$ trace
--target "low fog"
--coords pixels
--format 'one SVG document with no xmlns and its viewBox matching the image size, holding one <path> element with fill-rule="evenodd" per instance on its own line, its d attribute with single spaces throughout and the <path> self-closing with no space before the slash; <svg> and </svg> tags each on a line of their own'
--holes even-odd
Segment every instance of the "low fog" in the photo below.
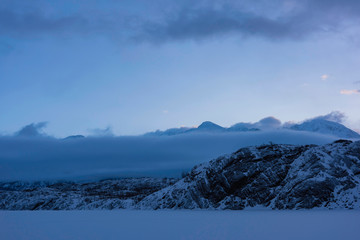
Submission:
<svg viewBox="0 0 360 240">
<path fill-rule="evenodd" d="M 20 134 L 16 136 L 6 136 L 0 137 L 0 181 L 33 180 L 79 180 L 83 181 L 119 177 L 139 177 L 143 176 L 160 177 L 180 177 L 182 172 L 188 171 L 195 165 L 215 158 L 221 155 L 233 152 L 242 147 L 269 143 L 306 144 L 325 144 L 337 139 L 334 137 L 307 132 L 301 132 L 286 130 L 247 132 L 223 133 L 203 133 L 161 137 L 140 136 L 124 137 L 113 137 L 109 136 L 66 139 L 58 139 L 44 136 L 26 137 Z"/>
</svg>

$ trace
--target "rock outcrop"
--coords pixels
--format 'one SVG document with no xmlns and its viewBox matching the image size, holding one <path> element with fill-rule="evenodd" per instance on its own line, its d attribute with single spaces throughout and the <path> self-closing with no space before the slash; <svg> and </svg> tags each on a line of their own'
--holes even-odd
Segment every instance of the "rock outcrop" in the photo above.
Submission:
<svg viewBox="0 0 360 240">
<path fill-rule="evenodd" d="M 234 153 L 200 165 L 193 168 L 189 174 L 175 184 L 150 195 L 143 199 L 139 204 L 140 208 L 147 209 L 241 209 L 255 207 L 264 207 L 276 209 L 345 208 L 360 208 L 360 141 L 354 143 L 346 140 L 340 140 L 331 144 L 320 146 L 310 145 L 300 146 L 272 144 L 254 147 L 243 148 Z"/>
</svg>

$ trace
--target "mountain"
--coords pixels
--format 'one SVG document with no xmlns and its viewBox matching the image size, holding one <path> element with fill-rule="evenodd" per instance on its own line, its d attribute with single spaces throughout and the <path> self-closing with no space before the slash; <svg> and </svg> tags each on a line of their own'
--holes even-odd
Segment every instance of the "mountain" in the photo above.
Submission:
<svg viewBox="0 0 360 240">
<path fill-rule="evenodd" d="M 163 131 L 158 130 L 154 132 L 150 132 L 143 135 L 148 136 L 171 136 L 186 133 L 195 128 L 182 127 L 180 128 L 174 128 L 168 129 L 164 131 Z"/>
<path fill-rule="evenodd" d="M 289 127 L 290 129 L 298 131 L 305 131 L 314 132 L 318 133 L 331 135 L 336 136 L 342 138 L 354 138 L 352 139 L 360 138 L 360 135 L 354 131 L 337 122 L 329 121 L 324 119 L 320 119 L 314 118 L 316 119 L 309 120 L 304 122 L 300 124 L 296 124 Z"/>
<path fill-rule="evenodd" d="M 174 183 L 177 179 L 165 178 L 127 178 L 123 179 L 113 179 L 93 182 L 16 182 L 0 183 L 0 209 L 7 210 L 80 210 L 103 209 L 115 209 L 134 208 L 138 202 L 148 195 Z"/>
<path fill-rule="evenodd" d="M 70 136 L 69 136 L 63 139 L 64 140 L 77 139 L 81 139 L 86 137 L 82 135 L 72 135 Z"/>
<path fill-rule="evenodd" d="M 242 209 L 256 207 L 264 207 L 274 209 L 347 208 L 360 208 L 360 141 L 354 143 L 346 140 L 340 140 L 330 144 L 322 146 L 310 145 L 301 146 L 287 145 L 276 145 L 272 144 L 254 147 L 243 148 L 234 153 L 194 167 L 188 175 L 173 185 L 152 194 L 143 199 L 140 203 L 140 209 Z"/>
<path fill-rule="evenodd" d="M 323 134 L 330 135 L 341 138 L 352 139 L 356 139 L 360 138 L 360 134 L 359 134 L 352 130 L 339 123 L 323 119 L 324 118 L 317 118 L 310 120 L 304 121 L 303 123 L 295 124 L 287 124 L 281 125 L 281 122 L 277 119 L 273 117 L 267 117 L 255 123 L 246 123 L 242 122 L 235 124 L 228 128 L 226 128 L 209 121 L 206 121 L 197 127 L 189 128 L 184 127 L 180 128 L 173 128 L 163 131 L 158 130 L 154 132 L 146 133 L 145 136 L 171 136 L 180 134 L 195 133 L 209 133 L 232 132 L 241 132 L 258 131 L 267 130 L 278 131 L 282 129 L 288 129 L 298 131 L 302 131 L 313 132 Z"/>
<path fill-rule="evenodd" d="M 198 131 L 223 131 L 226 129 L 214 123 L 209 121 L 206 121 L 204 122 L 195 129 Z"/>
<path fill-rule="evenodd" d="M 223 131 L 226 129 L 216 124 L 209 121 L 206 121 L 202 123 L 197 127 L 196 127 L 188 128 L 190 127 L 173 128 L 162 131 L 158 130 L 154 132 L 146 133 L 145 136 L 170 136 L 187 133 L 206 132 L 218 132 Z"/>
<path fill-rule="evenodd" d="M 242 148 L 236 152 L 196 166 L 182 179 L 133 178 L 108 180 L 82 183 L 70 182 L 38 182 L 32 183 L 20 182 L 0 183 L 0 209 L 13 210 L 58 210 L 81 209 L 234 209 L 262 208 L 277 209 L 304 209 L 319 208 L 334 209 L 353 208 L 360 209 L 360 141 L 339 140 L 329 144 L 320 146 L 314 145 L 302 145 L 271 144 Z"/>
<path fill-rule="evenodd" d="M 251 124 L 245 123 L 239 123 L 234 125 L 229 128 L 225 128 L 210 121 L 206 121 L 202 123 L 197 127 L 189 127 L 173 128 L 162 131 L 158 130 L 154 132 L 150 132 L 143 135 L 148 136 L 171 136 L 180 134 L 193 133 L 209 133 L 230 132 L 237 132 L 254 131 L 258 131 L 259 129 L 252 127 Z"/>
</svg>

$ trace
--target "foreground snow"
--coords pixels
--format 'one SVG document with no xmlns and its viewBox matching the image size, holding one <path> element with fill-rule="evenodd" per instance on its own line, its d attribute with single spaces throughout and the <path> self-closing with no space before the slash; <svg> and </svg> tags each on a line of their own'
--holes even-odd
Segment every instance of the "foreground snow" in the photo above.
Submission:
<svg viewBox="0 0 360 240">
<path fill-rule="evenodd" d="M 272 211 L 264 210 L 242 211 L 140 211 L 118 210 L 120 211 L 37 211 L 33 212 L 27 211 L 0 211 L 0 239 L 8 240 L 15 239 L 37 240 L 48 239 L 85 239 L 89 240 L 94 239 L 186 239 L 245 239 L 250 240 L 261 239 L 294 240 L 299 239 L 324 239 L 328 240 L 347 239 L 358 239 L 358 231 L 360 219 L 360 211 Z"/>
</svg>

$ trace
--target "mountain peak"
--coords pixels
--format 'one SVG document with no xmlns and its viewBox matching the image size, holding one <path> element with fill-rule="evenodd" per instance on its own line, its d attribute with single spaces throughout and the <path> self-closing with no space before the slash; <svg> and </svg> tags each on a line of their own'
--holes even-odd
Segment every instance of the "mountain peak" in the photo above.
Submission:
<svg viewBox="0 0 360 240">
<path fill-rule="evenodd" d="M 210 121 L 206 121 L 202 123 L 198 126 L 197 130 L 198 129 L 207 130 L 223 130 L 224 128 Z"/>
</svg>

